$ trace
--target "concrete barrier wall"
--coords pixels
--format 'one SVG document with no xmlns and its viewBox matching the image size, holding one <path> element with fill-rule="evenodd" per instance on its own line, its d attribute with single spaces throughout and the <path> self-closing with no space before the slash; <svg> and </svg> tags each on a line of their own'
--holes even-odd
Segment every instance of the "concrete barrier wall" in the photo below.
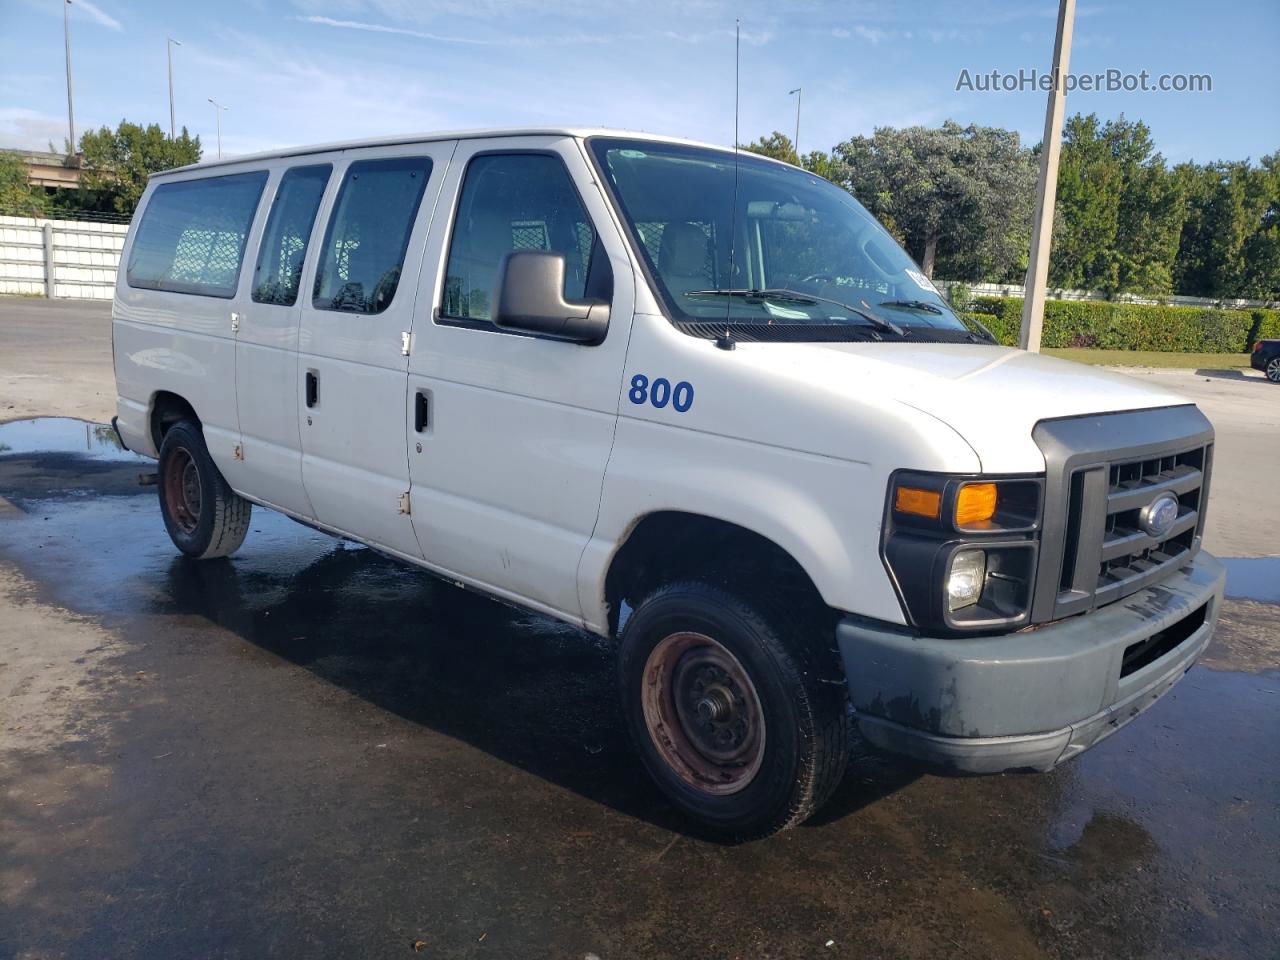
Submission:
<svg viewBox="0 0 1280 960">
<path fill-rule="evenodd" d="M 128 226 L 121 224 L 0 216 L 0 294 L 20 294 L 85 299 L 112 299 L 117 269 Z"/>
</svg>

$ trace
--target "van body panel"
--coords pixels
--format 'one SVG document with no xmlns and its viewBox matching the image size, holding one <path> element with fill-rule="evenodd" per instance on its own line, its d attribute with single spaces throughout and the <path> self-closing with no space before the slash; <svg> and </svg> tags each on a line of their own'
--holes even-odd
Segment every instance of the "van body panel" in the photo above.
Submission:
<svg viewBox="0 0 1280 960">
<path fill-rule="evenodd" d="M 282 160 L 272 162 L 271 178 L 264 193 L 255 230 L 246 251 L 243 272 L 248 287 L 240 300 L 237 338 L 236 393 L 242 459 L 227 478 L 239 492 L 251 491 L 259 500 L 301 517 L 314 520 L 315 512 L 303 483 L 300 424 L 301 395 L 297 355 L 302 301 L 308 297 L 314 273 L 314 253 L 324 229 L 322 214 L 326 200 L 336 188 L 332 171 L 307 243 L 296 301 L 292 306 L 253 300 L 254 271 L 264 240 L 263 233 L 279 194 L 284 175 L 297 166 L 337 165 L 339 154 L 319 154 L 302 161 Z"/>
<path fill-rule="evenodd" d="M 426 557 L 473 583 L 498 584 L 573 621 L 583 620 L 575 579 L 579 560 L 595 525 L 605 467 L 613 441 L 621 379 L 635 301 L 634 271 L 623 239 L 576 142 L 563 136 L 481 140 L 460 144 L 451 167 L 432 234 L 418 297 L 418 318 L 409 366 L 409 395 L 423 393 L 429 406 L 428 422 L 421 434 L 409 425 L 413 520 Z M 586 346 L 431 319 L 441 311 L 445 276 L 457 210 L 468 166 L 474 156 L 495 153 L 552 153 L 562 161 L 613 269 L 613 295 L 609 330 L 602 343 Z"/>
<path fill-rule="evenodd" d="M 889 474 L 900 467 L 972 474 L 981 468 L 975 452 L 948 424 L 863 386 L 844 359 L 821 366 L 788 362 L 772 352 L 783 344 L 739 344 L 734 351 L 719 349 L 713 341 L 683 335 L 662 316 L 636 317 L 623 384 L 618 434 L 606 476 L 600 519 L 591 549 L 584 555 L 580 579 L 586 617 L 594 627 L 604 623 L 604 581 L 612 554 L 643 515 L 661 510 L 678 510 L 730 521 L 767 537 L 797 559 L 829 605 L 900 623 L 903 613 L 879 558 L 880 528 Z M 683 382 L 692 388 L 688 408 L 678 410 L 674 390 Z M 668 397 L 655 384 L 660 378 L 671 385 Z"/>
<path fill-rule="evenodd" d="M 1184 404 L 1187 400 L 1159 386 L 1101 368 L 1001 346 L 979 344 L 899 343 L 799 344 L 744 344 L 752 353 L 768 351 L 771 369 L 792 367 L 833 386 L 843 383 L 858 393 L 873 393 L 894 398 L 952 425 L 978 453 L 984 473 L 1038 472 L 1044 470 L 1044 458 L 1032 438 L 1032 428 L 1041 420 Z M 1033 398 L 1034 402 L 1009 402 L 1011 398 Z"/>
<path fill-rule="evenodd" d="M 318 219 L 324 226 L 313 236 L 324 237 L 348 171 L 354 162 L 397 157 L 429 157 L 431 170 L 420 201 L 393 299 L 382 312 L 371 314 L 316 308 L 312 296 L 317 262 L 324 254 L 319 241 L 309 257 L 309 284 L 299 297 L 300 311 L 297 388 L 302 399 L 300 423 L 303 483 L 317 520 L 333 528 L 409 556 L 422 557 L 410 515 L 400 505 L 409 488 L 406 430 L 406 358 L 402 339 L 413 332 L 417 289 L 427 232 L 455 144 L 447 141 L 374 150 L 344 152 L 336 163 Z M 313 406 L 306 406 L 307 375 L 316 379 L 317 397 Z"/>
</svg>

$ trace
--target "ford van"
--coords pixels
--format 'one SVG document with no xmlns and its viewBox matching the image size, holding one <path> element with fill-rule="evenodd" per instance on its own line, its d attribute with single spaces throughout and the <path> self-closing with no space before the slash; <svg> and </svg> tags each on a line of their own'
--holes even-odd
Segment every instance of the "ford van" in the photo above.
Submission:
<svg viewBox="0 0 1280 960">
<path fill-rule="evenodd" d="M 1222 597 L 1224 568 L 1201 548 L 1214 449 L 1213 427 L 1194 405 L 1150 383 L 1001 346 L 957 314 L 888 233 L 849 193 L 806 171 L 752 154 L 651 135 L 566 128 L 464 132 L 308 147 L 198 164 L 152 176 L 126 239 L 112 311 L 119 435 L 130 449 L 158 460 L 159 509 L 176 549 L 197 560 L 227 557 L 243 543 L 254 504 L 615 642 L 620 706 L 641 762 L 672 804 L 720 836 L 761 837 L 810 817 L 842 780 L 853 735 L 939 772 L 1049 771 L 1115 732 L 1169 691 L 1209 644 Z"/>
</svg>

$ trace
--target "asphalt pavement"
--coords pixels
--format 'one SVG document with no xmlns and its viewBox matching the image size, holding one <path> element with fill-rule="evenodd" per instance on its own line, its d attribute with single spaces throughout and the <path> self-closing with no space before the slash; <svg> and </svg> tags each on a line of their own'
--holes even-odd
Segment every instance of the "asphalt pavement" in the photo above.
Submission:
<svg viewBox="0 0 1280 960">
<path fill-rule="evenodd" d="M 103 360 L 83 330 L 84 375 L 56 371 L 60 362 L 5 332 L 10 313 L 31 311 L 0 300 L 0 421 L 20 408 L 24 419 L 0 425 L 0 957 L 599 957 L 1247 957 L 1280 957 L 1280 566 L 1276 547 L 1279 388 L 1207 372 L 1182 375 L 1219 429 L 1210 531 L 1231 572 L 1220 634 L 1206 657 L 1162 703 L 1079 759 L 1050 774 L 958 779 L 933 777 L 860 748 L 835 801 L 811 823 L 760 843 L 732 846 L 703 840 L 646 781 L 617 717 L 611 650 L 597 638 L 475 595 L 257 509 L 247 543 L 231 561 L 188 562 L 167 541 L 146 462 L 120 449 L 101 424 L 25 415 L 57 412 L 102 420 L 91 391 L 58 399 L 59 374 L 101 385 Z M 41 303 L 69 333 L 101 318 L 72 319 Z M 44 377 L 55 387 L 14 394 Z"/>
</svg>

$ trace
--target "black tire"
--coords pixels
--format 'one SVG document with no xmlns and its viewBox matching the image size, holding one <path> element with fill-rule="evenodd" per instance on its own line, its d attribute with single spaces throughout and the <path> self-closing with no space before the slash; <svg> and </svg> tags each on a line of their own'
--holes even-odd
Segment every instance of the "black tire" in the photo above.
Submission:
<svg viewBox="0 0 1280 960">
<path fill-rule="evenodd" d="M 750 604 L 725 590 L 692 580 L 661 587 L 640 603 L 625 624 L 619 642 L 619 677 L 626 724 L 645 767 L 663 792 L 683 812 L 701 823 L 715 837 L 732 840 L 758 839 L 799 824 L 818 810 L 842 780 L 850 749 L 846 691 L 830 648 L 815 625 L 792 624 L 780 611 Z M 753 705 L 758 706 L 760 734 L 752 732 Z M 721 698 L 717 703 L 704 693 L 712 690 Z M 733 681 L 744 671 L 747 683 Z"/>
<path fill-rule="evenodd" d="M 191 420 L 183 420 L 170 427 L 164 436 L 159 453 L 159 502 L 166 529 L 175 546 L 187 556 L 198 559 L 211 559 L 229 556 L 243 543 L 249 527 L 252 504 L 234 493 L 210 457 L 199 424 Z"/>
</svg>

